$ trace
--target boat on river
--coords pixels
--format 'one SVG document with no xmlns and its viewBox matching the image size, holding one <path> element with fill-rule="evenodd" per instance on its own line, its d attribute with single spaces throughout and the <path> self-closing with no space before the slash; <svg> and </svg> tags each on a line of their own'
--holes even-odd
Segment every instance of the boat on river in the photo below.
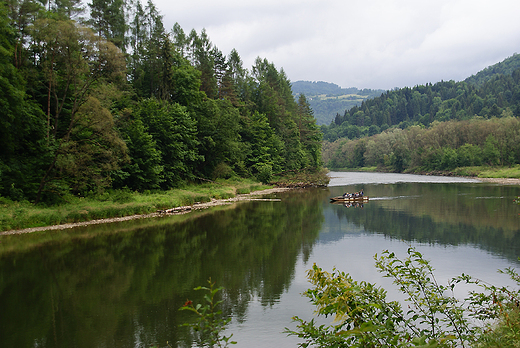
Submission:
<svg viewBox="0 0 520 348">
<path fill-rule="evenodd" d="M 330 198 L 331 202 L 342 202 L 340 203 L 349 202 L 368 202 L 369 198 L 368 196 L 348 197 L 340 196 L 336 196 L 338 197 L 332 197 Z"/>
</svg>

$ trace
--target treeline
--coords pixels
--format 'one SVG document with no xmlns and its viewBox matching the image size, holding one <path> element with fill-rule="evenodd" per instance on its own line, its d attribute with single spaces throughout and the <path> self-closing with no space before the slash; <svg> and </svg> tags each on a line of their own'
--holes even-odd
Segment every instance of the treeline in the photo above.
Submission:
<svg viewBox="0 0 520 348">
<path fill-rule="evenodd" d="M 169 32 L 164 27 L 160 13 L 151 0 L 145 4 L 121 0 L 91 0 L 88 19 L 81 17 L 86 12 L 80 0 L 57 0 L 46 3 L 34 0 L 9 0 L 0 6 L 0 195 L 15 200 L 54 202 L 70 194 L 82 196 L 113 188 L 126 188 L 139 191 L 175 188 L 186 182 L 237 175 L 268 180 L 272 173 L 319 166 L 321 161 L 321 136 L 308 103 L 303 95 L 296 102 L 292 95 L 290 82 L 285 73 L 266 60 L 258 58 L 249 72 L 235 49 L 226 57 L 209 39 L 205 31 L 186 34 L 177 23 Z"/>
<path fill-rule="evenodd" d="M 369 166 L 374 166 L 380 169 L 401 172 L 406 171 L 415 172 L 448 171 L 460 167 L 487 165 L 501 165 L 508 166 L 520 163 L 520 119 L 510 116 L 509 117 L 485 119 L 480 117 L 471 120 L 459 121 L 433 122 L 429 128 L 422 126 L 412 126 L 405 129 L 393 128 L 382 133 L 356 140 L 341 139 L 334 142 L 324 142 L 323 149 L 323 159 L 326 166 L 330 168 L 353 168 Z"/>
<path fill-rule="evenodd" d="M 479 72 L 478 73 L 467 78 L 464 81 L 470 84 L 478 85 L 479 86 L 488 81 L 496 75 L 502 74 L 503 75 L 511 75 L 516 70 L 520 68 L 520 58 L 517 53 L 516 53 L 501 62 L 488 67 Z"/>
<path fill-rule="evenodd" d="M 443 122 L 451 120 L 467 120 L 479 115 L 485 118 L 500 117 L 507 115 L 520 116 L 520 55 L 514 55 L 503 62 L 461 82 L 443 81 L 433 84 L 420 85 L 412 88 L 408 87 L 386 92 L 379 97 L 365 101 L 360 105 L 345 111 L 343 115 L 337 114 L 334 120 L 330 125 L 321 127 L 325 140 L 332 142 L 340 138 L 356 139 L 361 137 L 374 135 L 394 126 L 403 129 L 412 125 L 428 126 L 435 121 Z"/>
</svg>

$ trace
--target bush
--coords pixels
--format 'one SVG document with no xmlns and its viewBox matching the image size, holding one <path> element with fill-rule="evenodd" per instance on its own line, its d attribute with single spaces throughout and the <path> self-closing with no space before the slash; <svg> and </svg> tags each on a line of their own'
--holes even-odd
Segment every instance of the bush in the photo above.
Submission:
<svg viewBox="0 0 520 348">
<path fill-rule="evenodd" d="M 272 180 L 273 174 L 272 166 L 268 164 L 262 163 L 256 166 L 258 172 L 256 176 L 258 180 L 265 184 L 269 184 Z"/>
<path fill-rule="evenodd" d="M 206 292 L 204 296 L 204 303 L 198 304 L 193 304 L 192 300 L 187 300 L 183 306 L 178 310 L 186 310 L 195 314 L 197 319 L 196 323 L 186 323 L 181 326 L 188 326 L 198 334 L 199 346 L 203 346 L 212 347 L 216 346 L 222 348 L 227 347 L 231 344 L 236 344 L 236 342 L 230 340 L 234 334 L 227 336 L 223 335 L 223 332 L 231 320 L 231 318 L 224 318 L 221 310 L 216 309 L 222 302 L 222 300 L 217 300 L 216 295 L 224 288 L 220 287 L 215 287 L 215 282 L 211 282 L 211 277 L 208 281 L 209 287 L 198 287 L 193 290 L 202 290 Z"/>
<path fill-rule="evenodd" d="M 305 294 L 317 308 L 318 315 L 335 316 L 334 324 L 317 326 L 313 319 L 309 323 L 297 317 L 293 318 L 298 324 L 297 331 L 285 330 L 289 334 L 297 336 L 305 340 L 299 347 L 315 346 L 320 347 L 461 347 L 475 346 L 489 328 L 489 321 L 510 317 L 506 309 L 515 307 L 520 299 L 520 292 L 486 285 L 464 274 L 448 281 L 447 285 L 441 285 L 436 280 L 429 262 L 415 249 L 409 248 L 406 260 L 399 260 L 394 253 L 385 250 L 380 257 L 375 256 L 376 266 L 385 276 L 393 279 L 399 290 L 404 294 L 409 305 L 405 312 L 398 301 L 387 301 L 385 290 L 377 287 L 373 284 L 353 280 L 349 275 L 334 269 L 332 273 L 327 272 L 315 265 L 308 273 L 308 277 L 314 287 L 308 290 Z M 462 302 L 453 296 L 454 289 L 458 283 L 476 285 L 483 288 L 485 292 L 471 292 Z M 518 341 L 519 335 L 517 322 L 513 329 L 506 328 L 510 343 Z M 520 284 L 520 277 L 512 270 L 507 270 L 510 276 Z"/>
<path fill-rule="evenodd" d="M 128 203 L 134 201 L 134 198 L 132 193 L 130 190 L 126 189 L 127 190 L 117 190 L 112 193 L 110 197 L 113 202 L 118 203 Z"/>
<path fill-rule="evenodd" d="M 214 168 L 213 173 L 213 178 L 215 179 L 224 178 L 222 179 L 227 179 L 231 178 L 234 174 L 233 170 L 228 164 L 224 163 L 220 163 Z"/>
</svg>

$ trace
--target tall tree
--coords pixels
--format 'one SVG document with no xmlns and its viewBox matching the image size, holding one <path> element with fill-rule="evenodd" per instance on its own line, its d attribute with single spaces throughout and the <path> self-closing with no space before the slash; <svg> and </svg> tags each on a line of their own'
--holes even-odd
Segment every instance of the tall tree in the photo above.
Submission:
<svg viewBox="0 0 520 348">
<path fill-rule="evenodd" d="M 320 132 L 313 115 L 313 111 L 304 94 L 300 94 L 298 101 L 298 109 L 297 113 L 298 119 L 298 128 L 300 136 L 300 141 L 306 153 L 307 159 L 307 164 L 313 167 L 320 167 L 321 155 L 320 151 L 321 147 L 322 133 Z"/>
<path fill-rule="evenodd" d="M 188 39 L 184 31 L 178 22 L 176 22 L 173 27 L 172 30 L 173 39 L 173 43 L 175 47 L 184 58 L 187 58 L 186 54 L 188 49 L 187 47 L 188 43 Z"/>
<path fill-rule="evenodd" d="M 201 91 L 205 92 L 208 97 L 213 99 L 217 97 L 218 90 L 217 79 L 215 72 L 215 59 L 214 55 L 220 51 L 215 51 L 213 45 L 210 40 L 205 29 L 202 29 L 200 36 L 195 37 L 193 42 L 194 50 L 194 64 L 197 69 L 201 71 Z"/>
<path fill-rule="evenodd" d="M 239 120 L 240 116 L 238 111 L 228 100 L 217 100 L 207 99 L 190 107 L 191 113 L 197 121 L 197 134 L 199 142 L 199 154 L 203 156 L 204 161 L 200 162 L 197 171 L 206 177 L 213 177 L 215 169 L 220 165 L 225 165 L 231 167 L 237 162 L 244 159 L 239 149 Z"/>
<path fill-rule="evenodd" d="M 126 0 L 90 0 L 93 2 L 88 4 L 90 8 L 91 24 L 93 28 L 100 37 L 110 41 L 123 51 L 126 51 L 127 40 L 126 36 L 127 26 L 125 13 L 126 9 Z"/>
<path fill-rule="evenodd" d="M 249 74 L 248 70 L 243 67 L 243 62 L 238 52 L 234 48 L 228 56 L 227 60 L 228 72 L 232 87 L 233 87 L 233 91 L 242 102 L 247 105 L 252 103 L 252 91 L 255 84 L 252 77 Z"/>
<path fill-rule="evenodd" d="M 116 81 L 122 78 L 126 66 L 122 52 L 109 42 L 95 35 L 90 29 L 82 27 L 70 21 L 57 21 L 50 19 L 43 19 L 35 22 L 33 35 L 40 48 L 38 62 L 49 90 L 48 110 L 49 144 L 54 144 L 53 158 L 48 165 L 45 175 L 41 179 L 36 201 L 40 199 L 48 184 L 55 180 L 60 159 L 67 154 L 72 136 L 81 117 L 85 113 L 78 113 L 83 104 L 89 100 L 89 96 L 96 84 L 104 80 L 109 81 Z"/>
<path fill-rule="evenodd" d="M 269 123 L 277 136 L 281 139 L 284 144 L 284 151 L 283 156 L 285 160 L 285 170 L 292 170 L 302 168 L 305 164 L 305 151 L 301 148 L 300 136 L 298 126 L 297 107 L 291 92 L 290 82 L 282 68 L 279 73 L 273 64 L 264 59 L 257 58 L 253 67 L 253 75 L 258 83 L 253 99 L 259 112 L 263 113 L 268 117 Z"/>
<path fill-rule="evenodd" d="M 162 65 L 170 63 L 164 61 L 165 57 L 162 55 L 167 54 L 166 59 L 169 59 L 169 52 L 164 50 L 169 50 L 164 46 L 169 46 L 169 43 L 164 42 L 168 39 L 164 27 L 162 17 L 153 2 L 149 0 L 146 7 L 146 13 L 148 24 L 148 34 L 146 62 L 147 81 L 149 85 L 150 94 L 149 95 L 160 99 L 161 95 L 161 86 L 164 82 L 161 75 L 164 71 Z"/>
<path fill-rule="evenodd" d="M 121 138 L 114 125 L 113 117 L 109 110 L 103 107 L 97 98 L 91 95 L 79 109 L 76 115 L 76 120 L 73 124 L 69 135 L 60 142 L 55 166 L 60 176 L 67 178 L 66 183 L 71 193 L 84 195 L 89 192 L 98 193 L 111 186 L 111 174 L 118 169 L 121 163 L 126 160 L 127 146 Z"/>
<path fill-rule="evenodd" d="M 157 148 L 157 144 L 152 135 L 148 133 L 144 124 L 140 118 L 132 119 L 126 116 L 122 128 L 123 137 L 126 143 L 131 160 L 123 164 L 121 170 L 112 174 L 115 179 L 115 187 L 120 188 L 127 187 L 133 190 L 142 191 L 146 190 L 159 189 L 161 184 L 164 180 L 163 174 L 164 168 L 162 164 L 162 158 L 160 150 Z"/>
<path fill-rule="evenodd" d="M 172 104 L 152 98 L 141 100 L 138 106 L 135 117 L 141 120 L 145 126 L 147 133 L 151 134 L 157 144 L 157 148 L 162 155 L 163 176 L 164 180 L 161 184 L 161 188 L 166 189 L 177 187 L 185 181 L 193 178 L 196 163 L 200 160 L 200 156 L 197 151 L 198 146 L 198 142 L 196 138 L 196 123 L 190 116 L 185 107 L 178 104 Z"/>
<path fill-rule="evenodd" d="M 25 82 L 20 70 L 15 67 L 13 63 L 17 44 L 19 44 L 15 31 L 9 23 L 7 8 L 4 4 L 0 4 L 0 110 L 0 150 L 0 195 L 10 197 L 14 199 L 34 199 L 36 191 L 34 185 L 40 172 L 41 160 L 45 158 L 44 137 L 45 131 L 44 116 L 40 108 L 30 96 L 25 93 Z"/>
<path fill-rule="evenodd" d="M 267 116 L 256 111 L 249 117 L 243 117 L 241 122 L 242 126 L 240 131 L 241 139 L 244 144 L 244 152 L 246 157 L 244 161 L 246 168 L 251 168 L 255 175 L 262 166 L 270 166 L 274 172 L 282 171 L 284 167 L 284 160 L 282 156 L 283 152 L 283 143 L 269 125 Z"/>
<path fill-rule="evenodd" d="M 80 20 L 79 16 L 84 13 L 85 9 L 82 0 L 52 0 L 54 1 L 48 0 L 48 9 L 53 12 L 57 13 L 61 19 L 65 19 Z"/>
<path fill-rule="evenodd" d="M 26 58 L 27 53 L 24 48 L 28 46 L 30 38 L 29 29 L 34 20 L 43 9 L 41 2 L 34 0 L 7 0 L 6 3 L 8 8 L 8 12 L 11 22 L 11 24 L 15 29 L 17 39 L 14 45 L 14 64 L 17 68 L 21 68 Z"/>
</svg>

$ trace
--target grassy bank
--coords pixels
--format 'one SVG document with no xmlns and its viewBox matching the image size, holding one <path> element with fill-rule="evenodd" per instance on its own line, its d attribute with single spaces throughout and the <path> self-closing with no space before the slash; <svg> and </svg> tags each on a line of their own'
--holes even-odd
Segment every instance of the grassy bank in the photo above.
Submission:
<svg viewBox="0 0 520 348">
<path fill-rule="evenodd" d="M 471 176 L 483 178 L 511 178 L 520 179 L 520 165 L 516 165 L 509 167 L 492 167 L 488 166 L 470 167 L 466 167 L 458 168 L 453 172 L 457 175 L 466 176 Z"/>
<path fill-rule="evenodd" d="M 212 198 L 219 199 L 231 198 L 238 194 L 248 193 L 272 187 L 273 186 L 264 185 L 252 180 L 240 179 L 230 179 L 209 183 L 188 185 L 182 188 L 166 191 L 148 192 L 142 193 L 126 191 L 114 191 L 91 197 L 64 197 L 64 204 L 49 206 L 32 204 L 28 202 L 16 202 L 0 197 L 0 231 L 37 227 L 57 225 L 61 224 L 119 217 L 140 214 L 146 214 L 166 209 L 193 204 L 197 202 L 209 202 Z"/>
<path fill-rule="evenodd" d="M 509 167 L 476 166 L 468 167 L 459 167 L 449 171 L 443 171 L 425 172 L 418 169 L 407 171 L 404 173 L 413 174 L 426 174 L 439 175 L 462 176 L 484 178 L 509 178 L 520 179 L 520 165 L 517 165 Z M 336 168 L 330 170 L 341 171 L 371 172 L 393 172 L 392 168 L 368 167 L 362 167 L 358 168 Z"/>
</svg>

